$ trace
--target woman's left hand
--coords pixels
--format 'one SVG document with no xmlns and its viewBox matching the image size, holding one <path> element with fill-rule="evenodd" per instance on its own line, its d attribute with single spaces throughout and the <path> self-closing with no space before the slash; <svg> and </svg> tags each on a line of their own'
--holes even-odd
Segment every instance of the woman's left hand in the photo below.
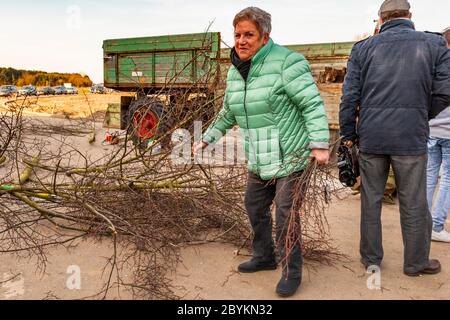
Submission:
<svg viewBox="0 0 450 320">
<path fill-rule="evenodd" d="M 327 149 L 312 149 L 311 152 L 311 157 L 315 158 L 318 164 L 328 164 L 329 162 L 329 150 Z"/>
</svg>

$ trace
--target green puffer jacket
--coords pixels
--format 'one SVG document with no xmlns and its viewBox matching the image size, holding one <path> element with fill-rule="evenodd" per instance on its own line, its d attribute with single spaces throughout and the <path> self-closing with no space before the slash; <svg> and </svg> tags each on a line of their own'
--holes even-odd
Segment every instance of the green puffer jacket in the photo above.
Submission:
<svg viewBox="0 0 450 320">
<path fill-rule="evenodd" d="M 248 162 L 248 169 L 260 176 L 262 180 L 284 177 L 294 172 L 302 170 L 306 166 L 311 149 L 328 149 L 329 135 L 328 123 L 323 103 L 310 71 L 309 62 L 300 54 L 289 50 L 276 44 L 270 39 L 268 43 L 258 51 L 252 59 L 251 66 L 247 81 L 243 79 L 238 70 L 233 66 L 229 69 L 223 107 L 213 123 L 204 134 L 203 141 L 211 144 L 215 142 L 237 123 L 243 132 L 245 141 L 245 151 Z"/>
</svg>

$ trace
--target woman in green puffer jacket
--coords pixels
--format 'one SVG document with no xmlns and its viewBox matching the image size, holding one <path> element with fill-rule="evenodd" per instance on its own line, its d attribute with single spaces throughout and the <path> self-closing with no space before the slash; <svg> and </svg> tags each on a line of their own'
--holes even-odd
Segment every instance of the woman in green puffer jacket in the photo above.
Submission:
<svg viewBox="0 0 450 320">
<path fill-rule="evenodd" d="M 233 22 L 235 39 L 235 45 L 231 53 L 232 66 L 229 71 L 223 107 L 212 124 L 205 133 L 201 143 L 194 145 L 194 154 L 207 146 L 218 141 L 227 131 L 237 124 L 244 133 L 246 155 L 248 162 L 249 176 L 245 198 L 245 204 L 254 233 L 252 259 L 239 265 L 238 270 L 247 273 L 276 268 L 270 209 L 273 200 L 276 206 L 276 241 L 282 266 L 282 277 L 277 286 L 276 291 L 280 296 L 290 296 L 294 294 L 301 283 L 302 269 L 301 243 L 297 243 L 287 257 L 284 247 L 287 229 L 285 225 L 292 205 L 292 190 L 295 177 L 299 175 L 307 164 L 308 156 L 314 157 L 319 164 L 327 164 L 329 157 L 328 145 L 329 139 L 328 122 L 321 97 L 312 77 L 308 62 L 302 55 L 275 44 L 270 37 L 271 25 L 271 15 L 257 7 L 249 7 L 237 14 Z"/>
</svg>

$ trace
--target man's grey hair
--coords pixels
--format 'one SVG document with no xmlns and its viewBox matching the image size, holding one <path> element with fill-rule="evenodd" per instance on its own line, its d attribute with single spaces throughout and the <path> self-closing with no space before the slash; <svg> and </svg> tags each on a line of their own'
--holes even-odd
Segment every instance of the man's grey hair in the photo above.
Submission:
<svg viewBox="0 0 450 320">
<path fill-rule="evenodd" d="M 242 21 L 249 21 L 253 22 L 256 26 L 262 37 L 266 33 L 270 33 L 272 28 L 271 25 L 271 15 L 265 11 L 259 8 L 255 7 L 248 7 L 239 12 L 235 17 L 233 21 L 233 27 L 235 28 L 238 23 Z"/>
<path fill-rule="evenodd" d="M 448 44 L 450 44 L 450 27 L 447 27 L 447 28 L 442 31 L 444 32 L 442 32 L 447 41 Z"/>
</svg>

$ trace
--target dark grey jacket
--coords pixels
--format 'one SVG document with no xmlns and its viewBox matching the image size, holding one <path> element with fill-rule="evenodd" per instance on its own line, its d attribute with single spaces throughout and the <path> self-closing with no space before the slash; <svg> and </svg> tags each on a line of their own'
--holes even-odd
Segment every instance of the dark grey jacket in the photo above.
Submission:
<svg viewBox="0 0 450 320">
<path fill-rule="evenodd" d="M 359 140 L 360 150 L 365 153 L 397 155 L 418 155 L 426 153 L 429 133 L 428 121 L 450 104 L 450 82 L 449 73 L 450 59 L 445 40 L 441 35 L 415 31 L 413 22 L 408 19 L 396 19 L 383 24 L 379 34 L 355 44 L 348 62 L 340 108 L 340 121 L 341 135 L 344 140 Z"/>
</svg>

